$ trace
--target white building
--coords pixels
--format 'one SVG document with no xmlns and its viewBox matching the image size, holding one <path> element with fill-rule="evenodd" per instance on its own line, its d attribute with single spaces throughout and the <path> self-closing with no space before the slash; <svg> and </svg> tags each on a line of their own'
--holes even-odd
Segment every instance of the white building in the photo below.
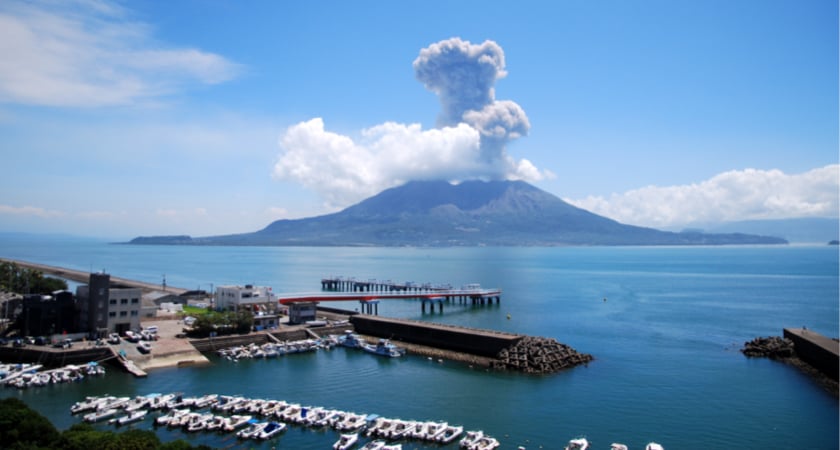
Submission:
<svg viewBox="0 0 840 450">
<path fill-rule="evenodd" d="M 263 311 L 275 309 L 277 300 L 272 291 L 271 287 L 261 287 L 250 285 L 243 286 L 220 286 L 216 288 L 214 296 L 215 306 L 218 309 L 228 309 L 237 310 L 241 308 L 245 308 L 254 311 L 261 310 Z"/>
</svg>

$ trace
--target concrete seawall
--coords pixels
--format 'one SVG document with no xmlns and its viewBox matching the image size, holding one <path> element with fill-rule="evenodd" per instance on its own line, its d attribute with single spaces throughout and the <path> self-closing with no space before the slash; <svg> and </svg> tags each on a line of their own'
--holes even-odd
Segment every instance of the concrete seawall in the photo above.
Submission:
<svg viewBox="0 0 840 450">
<path fill-rule="evenodd" d="M 834 381 L 838 381 L 838 365 L 840 361 L 838 357 L 838 341 L 834 340 L 815 332 L 805 329 L 801 329 L 785 328 L 783 332 L 784 337 L 793 341 L 796 354 L 800 359 L 812 366 Z"/>
<path fill-rule="evenodd" d="M 491 358 L 496 356 L 501 350 L 510 347 L 526 336 L 522 335 L 432 323 L 365 315 L 355 315 L 349 319 L 356 331 L 361 334 L 411 343 L 431 347 Z"/>
<path fill-rule="evenodd" d="M 0 361 L 7 363 L 30 363 L 41 364 L 47 367 L 58 367 L 70 364 L 75 364 L 79 365 L 94 361 L 100 361 L 113 358 L 114 354 L 110 347 L 105 346 L 101 347 L 87 347 L 75 349 L 50 351 L 53 349 L 42 347 L 5 347 L 0 347 Z"/>
</svg>

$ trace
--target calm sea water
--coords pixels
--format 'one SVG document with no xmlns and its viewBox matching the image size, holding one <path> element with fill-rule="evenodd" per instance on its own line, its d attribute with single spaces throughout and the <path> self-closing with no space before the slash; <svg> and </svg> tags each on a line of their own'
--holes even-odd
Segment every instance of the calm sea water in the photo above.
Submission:
<svg viewBox="0 0 840 450">
<path fill-rule="evenodd" d="M 451 362 L 438 363 L 418 357 L 388 360 L 341 349 L 264 361 L 247 361 L 236 364 L 215 360 L 211 367 L 157 370 L 146 379 L 135 379 L 113 370 L 102 380 L 23 391 L 3 389 L 0 395 L 20 397 L 64 429 L 81 419 L 69 416 L 69 405 L 86 395 L 166 392 L 242 394 L 403 418 L 444 420 L 488 433 L 502 440 L 503 448 L 561 448 L 571 437 L 586 436 L 594 449 L 607 449 L 614 440 L 641 449 L 649 441 L 661 442 L 667 449 L 758 448 L 838 448 L 838 401 L 794 368 L 765 359 L 747 359 L 738 351 L 743 342 L 758 336 L 781 335 L 783 328 L 805 326 L 835 338 L 838 333 L 838 252 L 836 247 L 466 248 L 280 248 L 129 246 L 79 240 L 0 239 L 0 256 L 87 270 L 105 270 L 117 276 L 159 283 L 165 275 L 168 285 L 203 289 L 225 284 L 269 285 L 279 293 L 318 291 L 321 277 L 336 275 L 458 285 L 472 283 L 504 289 L 501 305 L 479 307 L 448 305 L 444 313 L 421 313 L 419 301 L 384 301 L 379 307 L 380 315 L 432 321 L 551 337 L 596 357 L 591 364 L 547 377 L 483 371 Z M 262 447 L 330 449 L 338 433 L 294 428 Z M 190 435 L 163 430 L 158 433 L 163 440 L 181 438 L 218 447 L 236 447 L 243 444 L 223 435 Z M 410 441 L 404 448 L 425 448 Z M 137 427 L 152 428 L 149 420 Z"/>
</svg>

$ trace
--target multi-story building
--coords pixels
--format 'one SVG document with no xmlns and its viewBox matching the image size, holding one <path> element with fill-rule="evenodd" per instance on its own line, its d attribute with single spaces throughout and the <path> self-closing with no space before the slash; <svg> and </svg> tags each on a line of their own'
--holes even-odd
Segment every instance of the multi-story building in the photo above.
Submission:
<svg viewBox="0 0 840 450">
<path fill-rule="evenodd" d="M 220 286 L 216 288 L 214 298 L 215 308 L 220 309 L 224 309 L 237 310 L 241 308 L 245 308 L 254 311 L 273 311 L 276 306 L 276 299 L 270 287 L 259 287 L 250 285 L 243 286 Z"/>
<path fill-rule="evenodd" d="M 80 306 L 80 325 L 82 330 L 101 336 L 111 332 L 122 334 L 126 331 L 140 328 L 141 297 L 142 291 L 138 288 L 111 288 L 110 283 L 110 275 L 105 273 L 91 273 L 89 284 L 77 287 L 76 296 Z"/>
<path fill-rule="evenodd" d="M 22 313 L 18 319 L 22 335 L 27 336 L 37 336 L 67 333 L 74 333 L 78 331 L 78 318 L 75 299 L 72 293 L 68 291 L 57 291 L 49 295 L 25 295 L 22 302 Z"/>
</svg>

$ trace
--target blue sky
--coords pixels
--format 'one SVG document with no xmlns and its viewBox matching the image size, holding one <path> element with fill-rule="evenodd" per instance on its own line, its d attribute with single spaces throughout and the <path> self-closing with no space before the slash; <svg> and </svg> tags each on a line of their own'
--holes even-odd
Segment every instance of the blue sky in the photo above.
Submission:
<svg viewBox="0 0 840 450">
<path fill-rule="evenodd" d="M 572 203 L 623 222 L 663 228 L 745 219 L 838 216 L 838 10 L 836 1 L 753 0 L 684 2 L 662 1 L 439 2 L 35 1 L 11 1 L 0 2 L 0 148 L 4 175 L 0 178 L 0 231 L 58 232 L 119 238 L 156 234 L 213 235 L 257 230 L 276 219 L 304 217 L 336 211 L 391 186 L 416 178 L 521 178 Z M 483 100 L 465 107 L 460 96 L 476 91 Z M 481 69 L 489 76 L 480 87 L 469 86 Z"/>
</svg>

